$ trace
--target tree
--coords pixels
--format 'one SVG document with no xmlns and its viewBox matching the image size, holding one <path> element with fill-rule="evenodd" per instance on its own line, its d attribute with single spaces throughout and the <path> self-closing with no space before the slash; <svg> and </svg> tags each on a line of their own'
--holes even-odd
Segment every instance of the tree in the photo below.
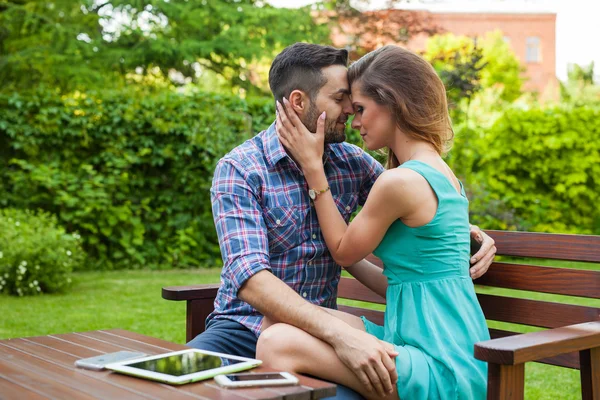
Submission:
<svg viewBox="0 0 600 400">
<path fill-rule="evenodd" d="M 450 96 L 457 104 L 459 99 L 464 98 L 470 99 L 479 88 L 489 88 L 496 87 L 500 89 L 500 100 L 511 102 L 521 96 L 523 80 L 521 76 L 523 68 L 509 46 L 504 41 L 500 32 L 494 32 L 479 38 L 472 38 L 449 34 L 434 36 L 428 40 L 424 57 L 432 63 L 442 78 L 446 78 L 447 88 Z"/>
<path fill-rule="evenodd" d="M 333 26 L 332 33 L 338 36 L 343 36 L 346 47 L 352 50 L 351 56 L 356 58 L 385 44 L 391 43 L 396 44 L 406 44 L 413 36 L 424 33 L 429 36 L 439 33 L 439 28 L 432 22 L 431 15 L 425 12 L 397 9 L 397 5 L 408 0 L 387 0 L 381 10 L 369 10 L 371 0 L 324 0 L 321 4 L 320 9 L 323 17 L 328 17 Z"/>
<path fill-rule="evenodd" d="M 600 85 L 595 83 L 594 70 L 594 62 L 591 62 L 588 66 L 582 66 L 575 64 L 569 65 L 568 74 L 568 80 L 565 82 L 560 82 L 560 92 L 561 102 L 565 102 L 577 106 L 596 104 L 600 104 Z"/>
<path fill-rule="evenodd" d="M 261 85 L 252 73 L 252 66 L 272 57 L 283 47 L 297 41 L 328 43 L 328 27 L 316 25 L 307 9 L 292 10 L 275 8 L 260 0 L 212 0 L 208 1 L 124 0 L 55 0 L 51 2 L 44 0 L 2 0 L 0 6 L 0 80 L 13 88 L 33 87 L 42 83 L 68 90 L 97 86 L 103 87 L 122 83 L 127 73 L 156 74 L 175 83 L 196 82 L 206 77 L 205 72 L 221 77 L 234 86 L 258 92 Z"/>
</svg>

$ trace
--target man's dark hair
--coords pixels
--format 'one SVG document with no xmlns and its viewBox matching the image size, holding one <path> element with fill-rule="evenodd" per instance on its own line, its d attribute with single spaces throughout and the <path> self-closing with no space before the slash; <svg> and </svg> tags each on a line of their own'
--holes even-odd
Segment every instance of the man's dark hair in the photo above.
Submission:
<svg viewBox="0 0 600 400">
<path fill-rule="evenodd" d="M 275 99 L 281 101 L 283 97 L 289 98 L 290 93 L 294 90 L 300 90 L 306 93 L 313 102 L 318 92 L 326 83 L 326 79 L 323 75 L 321 69 L 334 65 L 347 66 L 348 58 L 347 50 L 321 45 L 305 43 L 296 43 L 287 47 L 274 59 L 269 72 L 269 84 Z"/>
</svg>

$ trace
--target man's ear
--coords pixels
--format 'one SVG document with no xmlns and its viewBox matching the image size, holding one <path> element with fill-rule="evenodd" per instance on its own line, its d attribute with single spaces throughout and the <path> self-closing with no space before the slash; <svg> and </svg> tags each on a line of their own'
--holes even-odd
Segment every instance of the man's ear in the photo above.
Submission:
<svg viewBox="0 0 600 400">
<path fill-rule="evenodd" d="M 309 105 L 309 99 L 307 95 L 302 91 L 298 90 L 295 90 L 290 93 L 288 100 L 295 112 L 299 115 L 304 115 L 308 111 Z"/>
</svg>

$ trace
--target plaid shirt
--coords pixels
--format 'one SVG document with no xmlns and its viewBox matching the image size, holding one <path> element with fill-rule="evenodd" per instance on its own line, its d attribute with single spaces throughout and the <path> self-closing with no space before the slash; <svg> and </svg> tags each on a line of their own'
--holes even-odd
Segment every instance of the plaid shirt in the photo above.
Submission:
<svg viewBox="0 0 600 400">
<path fill-rule="evenodd" d="M 337 291 L 341 270 L 329 253 L 319 226 L 317 216 L 308 196 L 308 187 L 301 170 L 287 154 L 278 138 L 273 124 L 266 130 L 236 148 L 220 160 L 216 168 L 211 190 L 212 209 L 224 265 L 221 275 L 221 285 L 214 303 L 215 309 L 207 319 L 207 326 L 215 319 L 231 319 L 244 325 L 259 336 L 263 315 L 237 297 L 238 290 L 248 279 L 261 270 L 268 270 L 311 303 L 330 308 L 337 308 Z M 381 164 L 356 146 L 346 143 L 325 145 L 324 166 L 333 197 L 347 223 L 359 204 L 363 205 L 374 182 L 383 171 Z"/>
</svg>

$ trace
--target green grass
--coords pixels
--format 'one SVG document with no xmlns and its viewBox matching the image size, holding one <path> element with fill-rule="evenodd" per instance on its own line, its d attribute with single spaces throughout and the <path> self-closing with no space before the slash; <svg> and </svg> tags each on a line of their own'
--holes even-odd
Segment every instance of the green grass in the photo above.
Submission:
<svg viewBox="0 0 600 400">
<path fill-rule="evenodd" d="M 185 301 L 167 301 L 161 298 L 161 287 L 166 286 L 186 285 L 219 282 L 220 268 L 192 271 L 126 271 L 75 273 L 73 279 L 73 289 L 68 293 L 21 298 L 4 295 L 0 296 L 0 308 L 3 314 L 0 326 L 0 339 L 102 329 L 120 328 L 160 338 L 177 343 L 185 343 Z"/>
<path fill-rule="evenodd" d="M 161 296 L 161 287 L 219 282 L 219 268 L 193 271 L 126 271 L 75 273 L 73 287 L 70 293 L 20 298 L 0 294 L 0 308 L 3 314 L 0 326 L 0 339 L 102 329 L 121 328 L 178 343 L 185 343 L 185 302 L 164 301 Z M 532 363 L 526 365 L 525 399 L 580 399 L 579 371 Z M 477 288 L 481 292 L 579 304 L 600 307 L 600 301 L 501 289 Z M 491 326 L 501 329 L 521 331 L 528 331 L 533 329 L 511 324 L 491 322 Z M 340 304 L 368 306 L 382 310 L 383 306 L 365 304 L 340 299 Z M 581 268 L 580 264 L 566 262 L 564 266 Z M 584 268 L 599 270 L 600 266 L 587 264 Z M 543 262 L 535 263 L 544 266 Z"/>
</svg>

